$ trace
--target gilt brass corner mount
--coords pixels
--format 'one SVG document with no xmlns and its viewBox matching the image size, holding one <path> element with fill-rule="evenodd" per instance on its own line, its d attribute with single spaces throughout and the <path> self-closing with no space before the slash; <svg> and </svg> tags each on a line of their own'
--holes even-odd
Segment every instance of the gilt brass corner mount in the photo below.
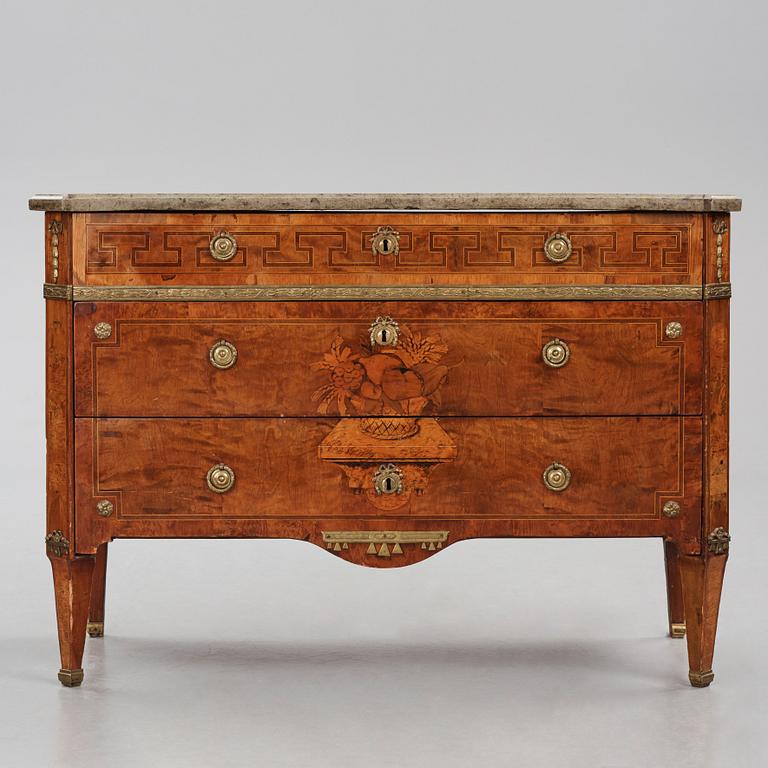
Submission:
<svg viewBox="0 0 768 768">
<path fill-rule="evenodd" d="M 729 549 L 731 537 L 724 527 L 717 527 L 711 532 L 707 538 L 707 546 L 710 553 L 717 555 L 726 553 Z"/>
<path fill-rule="evenodd" d="M 665 516 L 669 518 L 677 518 L 681 512 L 681 508 L 679 503 L 675 501 L 668 501 L 663 505 L 662 511 Z"/>
<path fill-rule="evenodd" d="M 670 339 L 675 339 L 679 338 L 682 334 L 683 330 L 682 324 L 676 321 L 672 321 L 667 323 L 665 327 L 665 336 Z"/>
<path fill-rule="evenodd" d="M 95 325 L 94 330 L 94 334 L 99 340 L 104 340 L 110 337 L 112 333 L 112 327 L 110 323 L 106 322 L 100 322 Z"/>
<path fill-rule="evenodd" d="M 69 553 L 69 541 L 60 530 L 55 530 L 45 536 L 46 552 L 58 557 L 66 557 Z"/>
</svg>

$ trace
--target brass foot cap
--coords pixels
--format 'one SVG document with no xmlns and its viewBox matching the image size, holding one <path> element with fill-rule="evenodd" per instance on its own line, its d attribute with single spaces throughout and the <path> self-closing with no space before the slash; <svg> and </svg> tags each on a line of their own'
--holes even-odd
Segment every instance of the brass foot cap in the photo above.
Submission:
<svg viewBox="0 0 768 768">
<path fill-rule="evenodd" d="M 714 678 L 714 674 L 712 670 L 704 672 L 689 672 L 689 679 L 692 686 L 702 688 L 710 685 Z"/>
<path fill-rule="evenodd" d="M 87 632 L 90 637 L 103 637 L 104 631 L 104 622 L 87 622 Z"/>
<path fill-rule="evenodd" d="M 65 669 L 61 668 L 58 674 L 59 681 L 66 687 L 73 687 L 80 686 L 84 677 L 83 669 Z"/>
<path fill-rule="evenodd" d="M 686 633 L 686 625 L 683 621 L 683 623 L 670 623 L 670 637 L 675 638 L 684 638 Z"/>
</svg>

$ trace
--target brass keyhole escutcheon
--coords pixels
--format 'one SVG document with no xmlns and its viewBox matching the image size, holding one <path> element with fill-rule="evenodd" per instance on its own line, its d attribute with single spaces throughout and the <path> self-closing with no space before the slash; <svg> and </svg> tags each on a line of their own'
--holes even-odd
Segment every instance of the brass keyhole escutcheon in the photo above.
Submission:
<svg viewBox="0 0 768 768">
<path fill-rule="evenodd" d="M 397 322 L 390 317 L 386 316 L 378 316 L 369 328 L 370 334 L 371 345 L 386 346 L 394 346 L 397 344 L 399 335 L 399 327 Z"/>
<path fill-rule="evenodd" d="M 570 357 L 570 348 L 566 342 L 558 338 L 554 338 L 542 347 L 542 356 L 544 363 L 551 367 L 556 368 L 564 366 L 568 361 Z"/>
<path fill-rule="evenodd" d="M 398 494 L 402 493 L 403 487 L 403 476 L 402 471 L 393 464 L 382 464 L 374 474 L 373 478 L 374 490 L 377 495 L 383 495 Z"/>
<path fill-rule="evenodd" d="M 233 487 L 235 480 L 234 472 L 231 468 L 224 464 L 217 464 L 210 468 L 207 474 L 206 478 L 209 489 L 217 493 L 224 493 L 228 491 Z"/>
<path fill-rule="evenodd" d="M 399 246 L 400 234 L 390 226 L 378 227 L 378 229 L 371 238 L 372 248 L 373 255 L 384 255 L 393 254 L 397 255 L 399 252 Z"/>
<path fill-rule="evenodd" d="M 221 261 L 229 261 L 234 257 L 237 251 L 237 242 L 233 235 L 228 232 L 222 230 L 216 235 L 212 237 L 209 248 L 211 254 L 214 259 Z"/>
<path fill-rule="evenodd" d="M 567 260 L 572 252 L 572 245 L 568 236 L 562 233 L 554 233 L 547 238 L 544 245 L 545 256 L 551 261 L 555 263 L 561 263 Z"/>
<path fill-rule="evenodd" d="M 209 360 L 214 367 L 221 369 L 227 369 L 232 367 L 237 360 L 237 348 L 231 343 L 222 339 L 215 343 L 209 350 Z"/>
<path fill-rule="evenodd" d="M 571 480 L 571 473 L 568 468 L 561 464 L 554 462 L 545 469 L 543 475 L 543 480 L 546 487 L 550 490 L 556 492 L 564 491 L 569 485 Z"/>
</svg>

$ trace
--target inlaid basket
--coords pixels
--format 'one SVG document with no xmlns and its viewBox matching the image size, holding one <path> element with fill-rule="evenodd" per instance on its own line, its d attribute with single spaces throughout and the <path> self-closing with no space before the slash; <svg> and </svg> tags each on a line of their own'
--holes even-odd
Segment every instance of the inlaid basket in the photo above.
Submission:
<svg viewBox="0 0 768 768">
<path fill-rule="evenodd" d="M 369 417 L 360 419 L 360 427 L 363 432 L 378 439 L 387 440 L 395 440 L 402 439 L 413 436 L 418 432 L 419 428 L 418 422 L 416 418 L 397 417 Z"/>
</svg>

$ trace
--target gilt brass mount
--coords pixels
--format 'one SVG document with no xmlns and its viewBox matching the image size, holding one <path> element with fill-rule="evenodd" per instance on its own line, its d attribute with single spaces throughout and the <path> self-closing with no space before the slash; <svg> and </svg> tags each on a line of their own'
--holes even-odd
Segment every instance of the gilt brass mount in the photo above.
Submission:
<svg viewBox="0 0 768 768">
<path fill-rule="evenodd" d="M 216 342 L 209 350 L 209 360 L 214 367 L 221 369 L 227 369 L 233 366 L 237 360 L 237 348 L 231 343 L 223 339 Z"/>
<path fill-rule="evenodd" d="M 435 551 L 442 548 L 449 535 L 449 531 L 335 531 L 333 532 L 322 532 L 322 537 L 327 549 L 336 552 L 349 549 L 349 544 L 369 544 L 366 553 L 383 557 L 389 557 L 394 554 L 403 554 L 402 545 L 418 544 L 422 550 Z"/>
<path fill-rule="evenodd" d="M 683 621 L 682 623 L 670 623 L 670 636 L 673 638 L 684 638 L 686 634 L 686 625 Z"/>
<path fill-rule="evenodd" d="M 722 281 L 724 245 L 724 235 L 728 229 L 727 221 L 723 219 L 719 219 L 713 223 L 713 229 L 716 235 L 716 271 L 718 283 Z"/>
<path fill-rule="evenodd" d="M 110 323 L 106 322 L 98 322 L 94 328 L 94 335 L 99 339 L 106 339 L 110 337 L 112 333 L 112 327 Z"/>
<path fill-rule="evenodd" d="M 228 232 L 222 230 L 212 238 L 209 247 L 210 252 L 213 258 L 219 261 L 229 261 L 234 257 L 237 251 L 237 242 L 233 235 Z"/>
<path fill-rule="evenodd" d="M 54 531 L 46 535 L 45 540 L 46 548 L 49 553 L 59 557 L 66 557 L 69 553 L 69 542 L 60 530 L 54 530 Z"/>
<path fill-rule="evenodd" d="M 666 337 L 671 339 L 675 339 L 679 338 L 682 334 L 683 329 L 682 324 L 676 321 L 672 321 L 666 324 L 665 333 Z"/>
<path fill-rule="evenodd" d="M 675 518 L 679 516 L 681 511 L 680 504 L 674 501 L 667 501 L 664 505 L 662 509 L 663 514 L 669 518 Z"/>
<path fill-rule="evenodd" d="M 388 226 L 384 226 L 378 228 L 374 235 L 370 238 L 372 246 L 372 251 L 374 255 L 385 255 L 392 254 L 397 255 L 399 252 L 400 233 Z"/>
<path fill-rule="evenodd" d="M 689 672 L 689 680 L 692 686 L 701 688 L 710 686 L 714 678 L 714 674 L 712 670 L 709 670 L 705 672 Z"/>
<path fill-rule="evenodd" d="M 88 635 L 93 638 L 103 637 L 104 633 L 104 622 L 93 622 L 89 621 L 86 628 Z"/>
<path fill-rule="evenodd" d="M 261 302 L 288 301 L 395 301 L 399 300 L 430 301 L 530 301 L 534 300 L 557 301 L 692 300 L 729 298 L 732 293 L 730 283 L 699 285 L 676 284 L 664 285 L 621 285 L 609 284 L 573 285 L 556 284 L 546 285 L 401 285 L 394 286 L 348 285 L 263 286 L 245 285 L 152 286 L 140 285 L 81 286 L 46 284 L 42 287 L 44 298 L 72 301 L 150 301 L 154 302 L 175 301 L 257 301 Z"/>
<path fill-rule="evenodd" d="M 709 552 L 718 555 L 726 553 L 729 549 L 731 537 L 727 531 L 722 527 L 717 527 L 711 532 L 707 538 L 707 544 Z"/>
<path fill-rule="evenodd" d="M 59 237 L 63 230 L 63 226 L 61 222 L 57 220 L 54 220 L 50 222 L 49 230 L 51 237 L 52 274 L 52 278 L 54 282 L 57 282 L 59 274 Z"/>
<path fill-rule="evenodd" d="M 58 678 L 62 685 L 66 687 L 76 687 L 81 685 L 84 678 L 84 674 L 82 668 L 74 669 L 67 669 L 61 668 L 58 674 Z"/>
<path fill-rule="evenodd" d="M 97 503 L 97 513 L 101 516 L 108 517 L 112 514 L 114 510 L 114 506 L 112 502 L 108 500 L 103 500 Z"/>
<path fill-rule="evenodd" d="M 380 495 L 401 494 L 403 490 L 403 472 L 392 463 L 381 464 L 373 476 L 373 484 L 376 495 Z"/>
<path fill-rule="evenodd" d="M 558 368 L 563 366 L 568 362 L 570 355 L 570 349 L 567 343 L 559 338 L 554 338 L 542 347 L 542 356 L 544 363 L 551 367 Z"/>
<path fill-rule="evenodd" d="M 396 346 L 399 338 L 399 327 L 397 322 L 389 316 L 378 316 L 369 328 L 371 345 L 386 346 Z"/>
<path fill-rule="evenodd" d="M 225 464 L 217 464 L 210 468 L 207 474 L 206 478 L 209 489 L 217 493 L 224 493 L 228 491 L 233 487 L 235 480 L 235 475 L 233 470 Z"/>
<path fill-rule="evenodd" d="M 545 255 L 551 261 L 555 263 L 561 263 L 567 260 L 572 253 L 572 245 L 568 235 L 561 233 L 554 233 L 546 239 L 544 246 Z"/>
<path fill-rule="evenodd" d="M 546 487 L 550 490 L 556 492 L 564 491 L 569 485 L 571 480 L 571 473 L 568 468 L 561 464 L 554 462 L 545 469 L 543 475 L 543 480 Z"/>
</svg>

